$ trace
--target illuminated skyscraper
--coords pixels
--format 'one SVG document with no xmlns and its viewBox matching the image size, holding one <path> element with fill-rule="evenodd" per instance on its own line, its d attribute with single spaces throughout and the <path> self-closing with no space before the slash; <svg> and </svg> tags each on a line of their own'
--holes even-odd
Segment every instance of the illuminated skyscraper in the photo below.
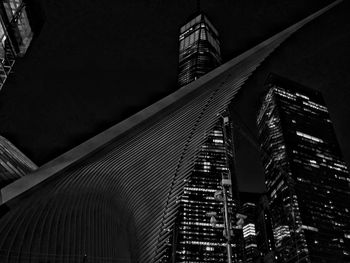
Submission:
<svg viewBox="0 0 350 263">
<path fill-rule="evenodd" d="M 241 207 L 240 212 L 248 217 L 244 221 L 243 229 L 244 249 L 244 262 L 249 263 L 255 262 L 256 259 L 259 258 L 260 254 L 257 241 L 257 223 L 258 207 L 257 203 L 259 198 L 261 194 L 257 193 L 249 193 L 241 192 L 240 195 Z"/>
<path fill-rule="evenodd" d="M 37 166 L 30 160 L 19 150 L 11 143 L 6 139 L 0 135 L 0 189 L 16 180 L 25 175 L 37 169 Z"/>
<path fill-rule="evenodd" d="M 0 91 L 7 77 L 11 70 L 17 56 L 23 56 L 26 52 L 32 39 L 33 35 L 27 16 L 25 3 L 21 0 L 3 0 L 0 5 L 0 76 Z"/>
<path fill-rule="evenodd" d="M 221 64 L 220 45 L 218 32 L 208 19 L 204 14 L 200 14 L 180 28 L 179 47 L 179 55 L 178 82 L 179 86 L 183 86 L 193 81 L 207 73 Z"/>
<path fill-rule="evenodd" d="M 223 177 L 231 177 L 233 184 L 233 200 L 230 196 L 229 205 L 233 213 L 237 211 L 237 188 L 236 181 L 233 177 L 234 160 L 232 130 L 232 124 L 229 115 L 226 111 L 224 118 L 218 116 L 218 121 L 210 132 L 204 135 L 205 140 L 194 160 L 194 168 L 183 192 L 179 192 L 179 204 L 178 213 L 172 236 L 168 241 L 167 252 L 159 252 L 164 254 L 163 262 L 221 262 L 226 262 L 227 255 L 226 246 L 226 240 L 223 235 L 223 217 L 222 213 L 223 203 L 214 199 L 214 193 L 222 189 L 221 182 Z M 182 86 L 191 82 L 217 67 L 221 63 L 218 35 L 217 31 L 204 14 L 199 14 L 183 26 L 180 30 L 179 59 L 179 85 Z M 210 224 L 210 218 L 205 214 L 216 211 L 219 228 L 213 228 Z M 238 252 L 236 244 L 233 243 L 234 259 L 237 259 Z"/>
<path fill-rule="evenodd" d="M 269 90 L 265 96 L 257 120 L 261 145 L 263 149 L 263 162 L 265 170 L 266 184 L 273 224 L 273 229 L 276 248 L 282 262 L 350 262 L 350 177 L 348 169 L 343 160 L 326 106 L 320 92 L 306 88 L 298 84 L 275 75 L 270 75 L 266 82 L 266 86 Z"/>
<path fill-rule="evenodd" d="M 222 189 L 221 182 L 223 177 L 234 176 L 233 170 L 234 166 L 233 159 L 233 155 L 232 124 L 228 117 L 224 117 L 224 123 L 220 120 L 206 137 L 206 139 L 195 159 L 194 168 L 188 181 L 184 188 L 183 194 L 179 196 L 180 205 L 175 227 L 173 240 L 169 244 L 172 248 L 172 262 L 226 262 L 227 257 L 226 244 L 226 240 L 223 235 L 223 203 L 214 199 L 214 192 Z M 238 208 L 237 197 L 237 190 L 235 178 L 231 178 L 233 183 L 233 198 L 229 197 L 229 206 L 232 212 L 231 216 L 232 220 Z M 241 256 L 241 248 L 237 245 L 238 241 L 241 236 L 241 231 L 236 230 L 235 237 L 232 243 L 233 251 L 233 258 L 235 263 Z M 210 218 L 206 214 L 209 212 L 216 212 L 217 226 L 213 227 L 210 223 Z"/>
</svg>

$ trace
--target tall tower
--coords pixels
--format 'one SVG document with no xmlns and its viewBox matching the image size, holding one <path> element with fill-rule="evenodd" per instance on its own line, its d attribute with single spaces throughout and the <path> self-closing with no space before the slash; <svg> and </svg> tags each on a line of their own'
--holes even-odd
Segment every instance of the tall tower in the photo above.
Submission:
<svg viewBox="0 0 350 263">
<path fill-rule="evenodd" d="M 241 210 L 240 208 L 241 213 L 247 217 L 244 221 L 243 229 L 244 249 L 245 254 L 244 258 L 244 262 L 249 263 L 255 262 L 260 255 L 258 245 L 257 239 L 258 229 L 258 213 L 257 215 L 258 207 L 258 201 L 261 195 L 260 193 L 256 193 L 240 192 L 240 204 Z"/>
<path fill-rule="evenodd" d="M 348 169 L 341 154 L 327 108 L 320 92 L 306 88 L 298 84 L 275 75 L 270 75 L 265 84 L 269 89 L 264 98 L 257 120 L 261 145 L 264 152 L 263 158 L 269 202 L 272 215 L 274 237 L 276 248 L 283 262 L 350 262 L 350 178 Z"/>
<path fill-rule="evenodd" d="M 228 203 L 232 219 L 237 210 L 237 185 L 234 172 L 233 131 L 232 121 L 227 111 L 218 120 L 213 129 L 204 135 L 205 140 L 194 160 L 194 168 L 188 181 L 183 191 L 179 193 L 179 206 L 178 213 L 172 236 L 168 243 L 168 251 L 164 257 L 163 262 L 225 262 L 227 257 L 226 239 L 223 235 L 223 203 L 214 199 L 214 193 L 222 188 L 222 177 L 229 177 L 231 184 L 231 189 Z M 179 64 L 179 85 L 183 86 L 195 80 L 215 68 L 221 63 L 218 33 L 215 28 L 204 14 L 198 14 L 180 29 Z M 210 212 L 216 212 L 217 227 L 210 226 L 210 218 L 206 214 Z M 233 259 L 236 263 L 240 253 L 234 239 L 233 245 Z M 240 237 L 239 232 L 235 238 Z"/>
<path fill-rule="evenodd" d="M 26 7 L 25 3 L 21 0 L 3 0 L 0 4 L 0 74 L 0 91 L 7 77 L 11 70 L 17 56 L 23 56 L 26 52 L 32 39 L 33 35 L 29 22 L 26 11 Z"/>
<path fill-rule="evenodd" d="M 232 193 L 234 194 L 229 197 L 228 205 L 231 211 L 231 219 L 238 209 L 237 198 L 237 190 L 233 171 L 234 167 L 234 159 L 232 133 L 232 124 L 228 117 L 224 117 L 223 124 L 220 119 L 213 129 L 207 134 L 205 142 L 201 147 L 200 152 L 196 155 L 194 168 L 186 185 L 179 199 L 180 204 L 174 230 L 173 240 L 169 244 L 171 252 L 172 262 L 226 262 L 227 256 L 226 245 L 226 240 L 223 235 L 223 225 L 224 221 L 222 209 L 224 204 L 214 199 L 214 193 L 222 188 L 221 183 L 223 176 L 229 176 L 234 185 Z M 241 256 L 241 251 L 237 241 L 241 236 L 238 230 L 232 243 L 233 253 L 233 259 L 235 263 Z M 217 225 L 214 228 L 210 223 L 210 219 L 207 215 L 208 212 L 216 212 Z"/>
<path fill-rule="evenodd" d="M 200 13 L 183 26 L 181 26 L 179 40 L 179 55 L 178 78 L 178 83 L 180 87 L 185 85 L 193 81 L 207 73 L 221 64 L 220 45 L 218 32 L 208 19 L 206 15 Z"/>
<path fill-rule="evenodd" d="M 0 189 L 23 176 L 37 169 L 37 166 L 30 160 L 26 156 L 4 137 L 0 136 Z"/>
</svg>

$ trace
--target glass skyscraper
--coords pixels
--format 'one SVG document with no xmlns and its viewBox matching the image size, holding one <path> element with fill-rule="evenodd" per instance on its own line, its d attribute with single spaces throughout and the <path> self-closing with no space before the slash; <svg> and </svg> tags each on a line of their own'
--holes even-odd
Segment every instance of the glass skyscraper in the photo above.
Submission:
<svg viewBox="0 0 350 263">
<path fill-rule="evenodd" d="M 165 260 L 165 262 L 226 262 L 227 258 L 226 244 L 226 240 L 223 235 L 223 225 L 224 221 L 222 211 L 223 207 L 223 203 L 214 199 L 214 193 L 222 188 L 221 185 L 222 177 L 229 177 L 229 171 L 233 171 L 233 153 L 232 124 L 227 116 L 224 119 L 224 125 L 219 121 L 212 131 L 206 136 L 206 140 L 195 160 L 195 165 L 188 182 L 180 199 L 180 206 L 174 231 L 173 240 L 169 244 L 171 247 L 171 260 Z M 232 220 L 238 208 L 236 196 L 237 195 L 235 178 L 230 178 L 234 184 L 233 189 L 233 195 L 229 199 L 229 204 Z M 241 236 L 241 231 L 237 230 L 232 243 L 233 257 L 235 263 L 241 256 L 240 248 L 237 244 Z M 216 212 L 217 225 L 213 227 L 207 214 L 209 212 Z"/>
<path fill-rule="evenodd" d="M 241 193 L 240 195 L 241 201 L 241 213 L 248 217 L 244 221 L 243 229 L 244 249 L 244 257 L 246 263 L 253 263 L 260 255 L 258 247 L 257 238 L 257 200 L 253 197 L 257 197 L 261 194 L 243 193 L 243 198 Z M 248 198 L 245 197 L 248 196 Z"/>
<path fill-rule="evenodd" d="M 207 73 L 221 64 L 220 45 L 218 32 L 208 19 L 204 14 L 198 14 L 197 16 L 181 27 L 179 41 L 179 55 L 178 78 L 178 82 L 179 86 L 183 86 L 193 81 Z"/>
<path fill-rule="evenodd" d="M 37 169 L 37 166 L 19 150 L 10 142 L 4 137 L 0 136 L 0 189 L 23 176 Z"/>
<path fill-rule="evenodd" d="M 274 239 L 277 253 L 281 262 L 350 262 L 350 178 L 348 169 L 342 157 L 330 117 L 327 108 L 320 92 L 305 87 L 276 75 L 271 74 L 266 81 L 267 92 L 264 98 L 257 120 L 261 145 L 263 150 L 262 155 L 273 227 Z"/>
<path fill-rule="evenodd" d="M 29 21 L 27 16 L 25 3 L 21 0 L 3 0 L 0 5 L 0 75 L 0 91 L 7 77 L 11 70 L 15 60 L 16 56 L 23 56 L 26 52 L 29 46 L 32 39 L 33 35 Z"/>
<path fill-rule="evenodd" d="M 189 179 L 180 196 L 178 213 L 172 236 L 169 240 L 166 254 L 162 262 L 227 262 L 226 239 L 223 235 L 224 220 L 222 211 L 224 203 L 214 199 L 214 193 L 222 188 L 221 184 L 223 178 L 229 178 L 231 182 L 231 189 L 228 201 L 229 205 L 231 218 L 233 219 L 238 209 L 237 197 L 238 193 L 236 180 L 234 175 L 233 128 L 229 113 L 225 112 L 218 120 L 212 130 L 205 135 L 205 141 L 194 161 L 194 168 Z M 217 31 L 204 14 L 200 14 L 180 28 L 179 61 L 179 86 L 186 85 L 215 68 L 221 63 L 220 50 Z M 241 231 L 235 230 L 232 246 L 234 263 L 241 257 L 241 248 L 238 244 L 241 237 Z M 217 223 L 214 228 L 211 224 L 210 219 L 207 215 L 208 212 L 215 212 Z"/>
</svg>

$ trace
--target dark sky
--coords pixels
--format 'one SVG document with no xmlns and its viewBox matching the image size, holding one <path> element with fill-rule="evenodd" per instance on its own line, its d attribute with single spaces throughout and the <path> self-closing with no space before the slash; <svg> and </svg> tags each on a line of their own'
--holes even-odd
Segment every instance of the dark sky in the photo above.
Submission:
<svg viewBox="0 0 350 263">
<path fill-rule="evenodd" d="M 17 61 L 13 73 L 0 93 L 0 133 L 10 140 L 39 166 L 176 90 L 178 51 L 178 29 L 196 9 L 196 0 L 159 0 L 147 1 L 125 0 L 120 1 L 92 0 L 46 0 L 31 0 L 28 8 L 36 8 L 42 4 L 42 13 L 32 9 L 32 14 L 45 14 L 45 22 L 25 57 Z M 262 65 L 244 86 L 234 103 L 234 113 L 248 133 L 256 134 L 255 119 L 264 80 L 269 72 L 274 72 L 305 85 L 322 91 L 329 109 L 345 159 L 350 165 L 350 139 L 348 135 L 350 116 L 350 33 L 349 0 L 344 2 L 305 27 L 279 47 Z M 220 33 L 224 62 L 230 59 L 331 2 L 327 0 L 203 0 L 201 6 Z M 238 179 L 241 191 L 263 191 L 264 185 L 258 150 L 243 136 L 237 133 Z"/>
</svg>

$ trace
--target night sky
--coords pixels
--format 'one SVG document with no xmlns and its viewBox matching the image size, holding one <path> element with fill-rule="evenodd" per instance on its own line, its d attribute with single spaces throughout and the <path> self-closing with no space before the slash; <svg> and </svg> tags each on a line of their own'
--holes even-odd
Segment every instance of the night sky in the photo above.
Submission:
<svg viewBox="0 0 350 263">
<path fill-rule="evenodd" d="M 47 1 L 33 0 L 28 2 L 33 19 L 33 27 L 37 34 L 26 56 L 17 61 L 12 74 L 0 94 L 0 134 L 6 137 L 38 165 L 45 163 L 174 91 L 177 89 L 178 37 L 179 28 L 196 9 L 196 0 L 163 0 L 143 1 L 127 0 L 119 1 L 73 0 Z M 262 85 L 268 73 L 273 72 L 312 88 L 320 90 L 324 95 L 345 160 L 350 164 L 350 139 L 348 135 L 350 116 L 350 1 L 345 1 L 306 26 L 281 45 L 260 67 L 248 81 L 234 101 L 232 110 L 234 119 L 239 120 L 238 124 L 254 141 L 257 133 L 255 119 L 259 104 L 259 98 L 263 92 Z M 202 0 L 201 7 L 220 33 L 222 55 L 225 62 L 269 37 L 333 1 L 326 0 Z M 259 150 L 244 136 L 237 132 L 236 138 L 239 187 L 244 191 L 263 191 L 264 185 Z M 40 22 L 44 16 L 46 21 L 40 29 Z"/>
</svg>

